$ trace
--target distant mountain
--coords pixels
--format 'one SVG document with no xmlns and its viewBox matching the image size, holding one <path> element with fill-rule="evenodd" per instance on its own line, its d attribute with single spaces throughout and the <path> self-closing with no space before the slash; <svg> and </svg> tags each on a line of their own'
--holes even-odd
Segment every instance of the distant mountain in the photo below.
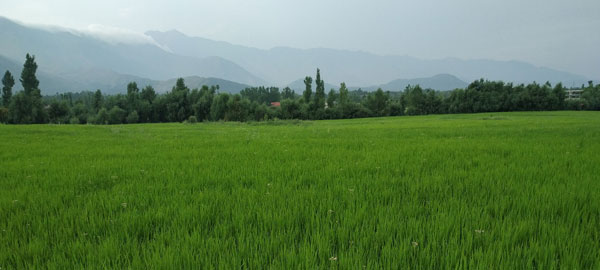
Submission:
<svg viewBox="0 0 600 270">
<path fill-rule="evenodd" d="M 71 80 L 86 77 L 84 88 L 89 81 L 103 82 L 110 85 L 127 78 L 122 76 L 133 76 L 130 78 L 149 78 L 155 80 L 163 80 L 183 76 L 190 76 L 213 77 L 254 85 L 265 84 L 264 80 L 255 76 L 231 61 L 215 56 L 201 58 L 178 55 L 167 51 L 152 43 L 110 43 L 91 36 L 64 30 L 45 30 L 24 26 L 13 22 L 0 16 L 0 54 L 11 60 L 19 62 L 28 53 L 34 54 L 41 71 L 63 78 L 67 78 Z"/>
<path fill-rule="evenodd" d="M 81 90 L 86 89 L 84 85 L 78 82 L 68 80 L 59 76 L 55 75 L 42 71 L 37 71 L 37 77 L 40 82 L 40 87 L 42 91 L 42 94 L 53 94 L 59 92 L 64 92 L 65 87 L 67 86 L 75 91 L 75 89 Z M 13 92 L 23 90 L 20 81 L 19 81 L 23 63 L 19 63 L 1 55 L 0 56 L 0 77 L 3 76 L 6 70 L 10 71 L 12 75 L 15 79 L 15 85 L 13 88 Z"/>
<path fill-rule="evenodd" d="M 434 76 L 426 78 L 406 79 L 398 79 L 390 82 L 386 84 L 374 86 L 366 87 L 362 87 L 362 90 L 371 91 L 378 90 L 376 89 L 380 88 L 387 91 L 402 91 L 409 85 L 413 86 L 418 85 L 425 89 L 432 89 L 436 90 L 441 91 L 453 90 L 459 88 L 466 88 L 468 85 L 468 83 L 463 81 L 452 75 L 448 74 L 439 74 Z M 349 89 L 357 89 L 360 87 L 349 87 Z"/>
<path fill-rule="evenodd" d="M 576 85 L 588 81 L 585 77 L 570 73 L 532 65 L 527 63 L 514 61 L 474 60 L 464 60 L 452 58 L 433 60 L 424 60 L 406 56 L 382 56 L 364 52 L 328 49 L 310 49 L 306 50 L 281 47 L 265 50 L 230 44 L 197 37 L 191 37 L 176 31 L 159 32 L 155 31 L 145 33 L 153 38 L 156 42 L 178 54 L 197 57 L 217 56 L 235 62 L 250 72 L 259 76 L 276 85 L 284 85 L 299 78 L 314 74 L 317 67 L 321 68 L 322 75 L 325 81 L 336 84 L 343 81 L 350 85 L 376 85 L 399 78 L 425 78 L 440 74 L 452 74 L 464 81 L 470 82 L 482 78 L 518 83 L 543 82 L 549 81 L 553 83 L 562 82 L 566 85 Z"/>
<path fill-rule="evenodd" d="M 127 88 L 127 84 L 133 81 L 137 83 L 140 88 L 150 85 L 154 87 L 157 92 L 162 93 L 169 91 L 175 84 L 176 78 L 160 81 L 135 76 L 119 74 L 115 72 L 98 69 L 83 70 L 71 77 L 61 77 L 41 71 L 36 75 L 40 81 L 40 87 L 43 95 L 50 95 L 63 92 L 77 92 L 85 90 L 93 91 L 100 88 L 104 93 L 112 94 L 125 93 Z M 215 78 L 206 78 L 195 76 L 183 77 L 189 89 L 199 88 L 205 85 L 210 86 L 219 84 L 221 92 L 238 93 L 242 90 L 251 86 L 226 80 Z M 0 76 L 3 76 L 5 71 L 9 70 L 15 78 L 16 84 L 13 91 L 18 91 L 22 89 L 19 80 L 20 74 L 22 70 L 22 64 L 19 64 L 12 60 L 0 55 Z"/>
<path fill-rule="evenodd" d="M 83 33 L 66 29 L 49 30 L 21 25 L 0 16 L 0 68 L 10 70 L 18 76 L 26 53 L 34 54 L 39 67 L 38 73 L 43 93 L 52 94 L 57 92 L 91 90 L 100 89 L 108 93 L 125 92 L 127 82 L 136 81 L 140 85 L 156 85 L 159 90 L 168 90 L 170 82 L 163 82 L 179 77 L 187 77 L 190 81 L 205 84 L 218 84 L 232 92 L 236 92 L 248 86 L 271 85 L 282 86 L 289 85 L 298 92 L 305 88 L 300 78 L 314 75 L 318 66 L 326 85 L 326 91 L 332 88 L 338 89 L 340 81 L 350 86 L 361 86 L 365 89 L 381 87 L 387 90 L 402 90 L 406 84 L 416 84 L 440 90 L 451 89 L 480 78 L 518 83 L 543 82 L 561 82 L 568 87 L 587 84 L 587 78 L 573 74 L 515 61 L 465 60 L 451 58 L 435 60 L 424 60 L 406 56 L 383 56 L 364 52 L 328 49 L 311 49 L 305 50 L 281 47 L 265 50 L 242 46 L 195 37 L 190 37 L 176 31 L 160 32 L 153 31 L 147 32 L 147 40 L 123 42 L 108 41 Z M 441 76 L 436 74 L 452 74 L 457 77 Z M 411 80 L 396 80 L 399 78 L 408 78 Z"/>
</svg>

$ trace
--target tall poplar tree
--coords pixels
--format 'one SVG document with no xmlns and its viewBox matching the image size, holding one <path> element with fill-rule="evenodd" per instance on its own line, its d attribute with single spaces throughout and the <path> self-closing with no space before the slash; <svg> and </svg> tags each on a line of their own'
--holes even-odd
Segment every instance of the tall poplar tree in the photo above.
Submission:
<svg viewBox="0 0 600 270">
<path fill-rule="evenodd" d="M 7 70 L 4 75 L 2 79 L 3 88 L 2 89 L 2 103 L 6 108 L 10 104 L 10 100 L 12 96 L 12 89 L 15 83 L 14 78 L 11 73 Z"/>
<path fill-rule="evenodd" d="M 324 108 L 325 102 L 325 89 L 324 82 L 321 78 L 320 71 L 318 68 L 315 82 L 316 86 L 316 89 L 314 99 L 314 108 L 315 110 L 322 109 Z"/>
<path fill-rule="evenodd" d="M 312 93 L 312 77 L 308 76 L 304 79 L 305 89 L 304 93 L 303 91 L 303 96 L 305 103 L 309 103 Z"/>
</svg>

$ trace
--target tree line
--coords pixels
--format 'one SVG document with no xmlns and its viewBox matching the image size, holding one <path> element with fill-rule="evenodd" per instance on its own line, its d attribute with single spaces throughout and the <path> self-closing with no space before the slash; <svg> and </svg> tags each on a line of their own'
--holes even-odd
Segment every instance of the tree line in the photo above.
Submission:
<svg viewBox="0 0 600 270">
<path fill-rule="evenodd" d="M 402 92 L 387 92 L 380 89 L 371 93 L 360 90 L 350 91 L 343 82 L 337 90 L 333 89 L 325 94 L 325 85 L 318 68 L 315 78 L 308 76 L 304 79 L 305 90 L 298 95 L 288 87 L 281 90 L 276 87 L 253 87 L 244 89 L 239 94 L 219 93 L 219 86 L 204 86 L 190 90 L 180 77 L 171 90 L 163 94 L 158 94 L 151 85 L 140 89 L 136 82 L 128 83 L 126 94 L 107 95 L 98 90 L 94 92 L 66 93 L 49 96 L 42 96 L 36 76 L 37 66 L 34 56 L 27 54 L 20 79 L 23 89 L 13 95 L 15 80 L 10 72 L 6 71 L 2 79 L 2 97 L 0 109 L 0 122 L 16 124 L 51 123 L 90 124 L 107 124 L 216 121 L 258 121 L 278 119 L 301 119 L 308 120 L 356 118 L 390 116 L 459 113 L 557 110 L 600 110 L 600 85 L 594 86 L 591 81 L 585 86 L 580 99 L 567 99 L 567 89 L 560 84 L 553 86 L 549 83 L 541 84 L 536 83 L 515 85 L 498 81 L 476 80 L 464 89 L 441 92 L 422 88 L 418 85 L 406 87 Z"/>
</svg>

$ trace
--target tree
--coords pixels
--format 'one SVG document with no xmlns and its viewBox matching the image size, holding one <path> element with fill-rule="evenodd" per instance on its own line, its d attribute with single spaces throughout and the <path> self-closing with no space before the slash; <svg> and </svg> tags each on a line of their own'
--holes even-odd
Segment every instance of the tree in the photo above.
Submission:
<svg viewBox="0 0 600 270">
<path fill-rule="evenodd" d="M 153 87 L 149 85 L 142 89 L 140 96 L 142 100 L 149 101 L 147 102 L 151 104 L 153 103 L 155 98 L 156 98 L 156 93 Z"/>
<path fill-rule="evenodd" d="M 11 73 L 7 70 L 4 75 L 2 79 L 3 88 L 2 89 L 2 103 L 6 108 L 10 104 L 10 100 L 12 96 L 12 89 L 15 83 L 14 78 Z"/>
<path fill-rule="evenodd" d="M 302 117 L 301 105 L 298 100 L 292 99 L 284 99 L 281 103 L 281 117 L 284 119 L 298 119 Z"/>
<path fill-rule="evenodd" d="M 139 89 L 136 82 L 129 82 L 127 86 L 127 98 L 130 111 L 132 111 L 136 109 L 137 108 L 136 104 L 138 99 L 139 99 Z"/>
<path fill-rule="evenodd" d="M 200 97 L 196 103 L 192 107 L 197 120 L 201 121 L 210 120 L 211 108 L 216 90 L 215 86 L 210 88 L 208 86 L 202 86 L 200 93 Z"/>
<path fill-rule="evenodd" d="M 39 81 L 36 76 L 37 67 L 38 67 L 35 61 L 35 57 L 27 54 L 21 75 L 20 81 L 24 89 L 23 94 L 19 99 L 18 103 L 13 106 L 12 101 L 10 107 L 13 108 L 12 119 L 13 123 L 21 123 L 25 124 L 36 123 L 42 123 L 46 121 L 46 117 L 41 98 L 41 92 L 39 89 Z"/>
<path fill-rule="evenodd" d="M 176 84 L 172 89 L 166 96 L 167 100 L 166 106 L 167 112 L 166 120 L 172 122 L 182 122 L 188 119 L 192 112 L 191 104 L 189 103 L 189 99 L 188 97 L 190 93 L 189 88 L 186 86 L 183 78 L 178 78 Z"/>
<path fill-rule="evenodd" d="M 371 93 L 367 96 L 366 105 L 369 110 L 376 116 L 385 116 L 389 113 L 389 109 L 388 105 L 389 95 L 384 92 L 380 87 L 378 90 L 373 93 Z"/>
<path fill-rule="evenodd" d="M 213 101 L 210 108 L 210 114 L 213 121 L 216 121 L 224 119 L 226 111 L 227 111 L 227 104 L 229 100 L 230 96 L 230 95 L 226 93 L 222 93 L 214 97 Z"/>
<path fill-rule="evenodd" d="M 137 111 L 136 112 L 135 110 L 130 113 L 129 114 L 126 119 L 127 121 L 127 123 L 138 123 L 139 119 L 139 117 Z"/>
<path fill-rule="evenodd" d="M 316 111 L 324 108 L 325 104 L 325 89 L 324 82 L 321 78 L 320 71 L 318 68 L 317 71 L 316 80 L 315 78 L 316 89 L 314 99 L 314 111 Z"/>
<path fill-rule="evenodd" d="M 248 99 L 242 99 L 240 95 L 238 94 L 232 96 L 228 101 L 224 119 L 227 121 L 238 121 L 243 122 L 247 120 L 249 116 L 250 103 Z"/>
<path fill-rule="evenodd" d="M 413 86 L 408 85 L 402 94 L 401 99 L 401 104 L 403 108 L 405 108 L 404 114 L 409 115 L 419 115 L 427 113 L 426 104 L 426 97 L 422 89 L 419 85 Z"/>
<path fill-rule="evenodd" d="M 98 112 L 101 108 L 103 104 L 103 96 L 100 89 L 99 89 L 94 93 L 93 100 L 93 108 L 95 112 Z"/>
<path fill-rule="evenodd" d="M 553 88 L 552 92 L 554 99 L 554 105 L 552 109 L 559 110 L 564 109 L 565 105 L 566 92 L 562 84 L 563 83 L 559 83 Z"/>
<path fill-rule="evenodd" d="M 289 87 L 285 87 L 282 91 L 281 95 L 281 99 L 283 100 L 286 99 L 294 99 L 295 97 L 295 92 Z"/>
<path fill-rule="evenodd" d="M 26 61 L 24 64 L 22 72 L 20 81 L 22 84 L 26 96 L 34 96 L 39 95 L 39 81 L 36 76 L 36 72 L 38 67 L 35 61 L 35 56 L 30 56 L 28 53 L 26 56 Z"/>
<path fill-rule="evenodd" d="M 304 102 L 308 104 L 310 101 L 312 93 L 312 77 L 308 76 L 304 79 L 305 89 L 305 90 L 303 93 Z"/>
<path fill-rule="evenodd" d="M 108 113 L 108 119 L 109 124 L 121 124 L 124 122 L 126 114 L 126 111 L 121 108 L 117 106 L 113 106 L 113 107 Z"/>
<path fill-rule="evenodd" d="M 59 101 L 55 100 L 49 105 L 48 112 L 49 121 L 53 123 L 67 123 L 67 122 L 69 118 L 69 107 L 65 101 Z"/>
<path fill-rule="evenodd" d="M 591 84 L 590 83 L 589 87 L 585 88 L 582 94 L 582 98 L 585 102 L 586 109 L 591 110 L 600 110 L 600 87 L 595 87 Z"/>
<path fill-rule="evenodd" d="M 106 108 L 102 108 L 98 111 L 97 115 L 94 120 L 96 124 L 108 124 L 109 122 L 109 114 Z"/>
<path fill-rule="evenodd" d="M 335 106 L 335 102 L 337 97 L 337 95 L 334 89 L 331 89 L 327 96 L 327 107 L 329 108 L 333 108 Z"/>
<path fill-rule="evenodd" d="M 340 85 L 339 94 L 339 103 L 343 105 L 343 104 L 347 104 L 349 101 L 348 90 L 345 83 L 343 81 Z"/>
</svg>

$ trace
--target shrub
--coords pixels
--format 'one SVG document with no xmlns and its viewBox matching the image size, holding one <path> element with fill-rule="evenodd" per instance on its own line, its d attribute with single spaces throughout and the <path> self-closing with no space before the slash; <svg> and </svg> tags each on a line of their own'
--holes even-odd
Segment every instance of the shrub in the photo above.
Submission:
<svg viewBox="0 0 600 270">
<path fill-rule="evenodd" d="M 127 123 L 137 123 L 139 120 L 139 116 L 137 112 L 137 111 L 133 110 L 127 117 Z"/>
</svg>

